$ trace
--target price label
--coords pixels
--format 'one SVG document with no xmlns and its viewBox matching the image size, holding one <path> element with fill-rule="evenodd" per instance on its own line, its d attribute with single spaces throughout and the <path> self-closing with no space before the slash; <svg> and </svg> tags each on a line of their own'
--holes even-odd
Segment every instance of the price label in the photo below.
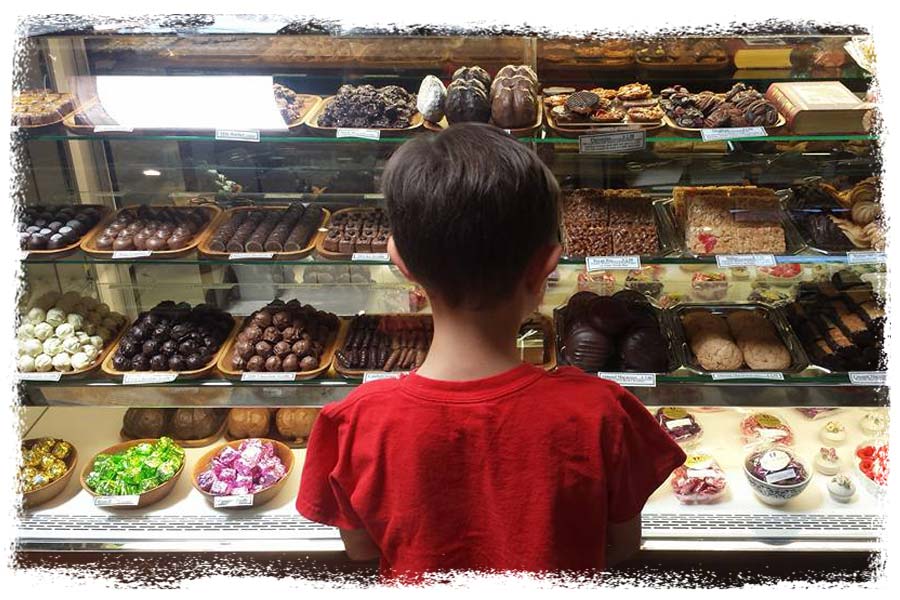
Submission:
<svg viewBox="0 0 900 600">
<path fill-rule="evenodd" d="M 244 372 L 241 376 L 241 382 L 291 382 L 296 380 L 296 372 Z"/>
<path fill-rule="evenodd" d="M 782 450 L 771 450 L 764 453 L 760 458 L 760 464 L 765 470 L 774 472 L 785 468 L 790 462 L 790 456 Z"/>
<path fill-rule="evenodd" d="M 371 193 L 367 194 L 363 195 L 364 200 L 368 200 L 377 201 L 383 199 L 383 195 L 381 194 L 376 194 Z"/>
<path fill-rule="evenodd" d="M 251 142 L 256 143 L 260 142 L 260 131 L 256 129 L 246 130 L 216 129 L 215 134 L 215 139 L 223 141 L 234 141 Z"/>
<path fill-rule="evenodd" d="M 718 141 L 724 141 L 743 138 L 758 137 L 767 137 L 767 130 L 763 127 L 736 127 L 732 128 L 719 128 L 701 129 L 701 137 L 703 142 Z"/>
<path fill-rule="evenodd" d="M 357 252 L 352 254 L 351 261 L 373 261 L 384 262 L 390 260 L 388 253 L 376 253 Z"/>
<path fill-rule="evenodd" d="M 665 422 L 668 430 L 673 430 L 679 427 L 689 426 L 692 424 L 692 420 L 688 418 L 680 419 Z"/>
<path fill-rule="evenodd" d="M 407 372 L 366 372 L 363 376 L 363 383 L 367 383 L 380 380 L 391 379 L 396 379 L 403 375 L 407 374 Z"/>
<path fill-rule="evenodd" d="M 886 385 L 887 372 L 850 372 L 848 375 L 850 382 L 855 385 L 872 386 L 881 386 Z"/>
<path fill-rule="evenodd" d="M 739 255 L 716 255 L 716 263 L 718 268 L 749 267 L 772 267 L 776 266 L 776 260 L 774 255 L 770 254 L 743 254 Z"/>
<path fill-rule="evenodd" d="M 623 386 L 634 387 L 656 387 L 657 381 L 655 373 L 605 373 L 601 372 L 597 374 L 601 378 L 613 381 Z"/>
<path fill-rule="evenodd" d="M 886 264 L 886 255 L 884 252 L 868 251 L 847 251 L 847 260 L 848 264 L 860 265 L 869 264 Z"/>
<path fill-rule="evenodd" d="M 131 133 L 134 131 L 133 127 L 122 125 L 98 125 L 93 128 L 94 133 Z"/>
<path fill-rule="evenodd" d="M 767 483 L 773 484 L 782 481 L 795 478 L 797 477 L 795 469 L 791 468 L 779 471 L 766 475 L 766 479 Z"/>
<path fill-rule="evenodd" d="M 240 495 L 218 496 L 213 497 L 213 504 L 215 508 L 246 507 L 253 506 L 254 500 L 254 495 L 250 494 L 238 494 Z"/>
<path fill-rule="evenodd" d="M 376 141 L 380 139 L 380 130 L 374 129 L 348 128 L 337 128 L 336 133 L 336 138 L 358 138 L 372 140 Z"/>
<path fill-rule="evenodd" d="M 57 371 L 55 372 L 39 372 L 19 373 L 18 376 L 20 380 L 25 381 L 50 382 L 60 382 L 62 373 Z"/>
<path fill-rule="evenodd" d="M 94 505 L 99 507 L 120 506 L 135 506 L 139 505 L 140 495 L 119 495 L 115 496 L 94 496 Z"/>
<path fill-rule="evenodd" d="M 712 469 L 692 469 L 688 468 L 686 473 L 688 477 L 693 478 L 719 478 L 720 474 L 716 470 Z"/>
<path fill-rule="evenodd" d="M 646 146 L 646 133 L 642 130 L 632 130 L 579 136 L 579 152 L 595 154 L 612 153 L 625 153 L 643 150 Z"/>
<path fill-rule="evenodd" d="M 142 258 L 151 256 L 152 252 L 148 250 L 134 250 L 132 251 L 114 251 L 112 255 L 112 259 L 129 259 Z"/>
<path fill-rule="evenodd" d="M 170 383 L 175 381 L 178 376 L 178 372 L 137 372 L 133 373 L 124 373 L 122 383 L 125 385 L 134 385 L 153 384 Z"/>
<path fill-rule="evenodd" d="M 757 379 L 783 381 L 784 377 L 783 373 L 779 372 L 749 371 L 744 372 L 719 372 L 711 373 L 711 376 L 714 381 L 719 381 L 739 379 Z"/>
<path fill-rule="evenodd" d="M 641 268 L 641 263 L 640 256 L 632 255 L 627 256 L 594 256 L 586 257 L 586 268 L 588 272 L 606 270 L 632 270 Z"/>
<path fill-rule="evenodd" d="M 238 252 L 229 254 L 229 260 L 241 260 L 264 259 L 272 259 L 274 256 L 274 252 Z"/>
</svg>

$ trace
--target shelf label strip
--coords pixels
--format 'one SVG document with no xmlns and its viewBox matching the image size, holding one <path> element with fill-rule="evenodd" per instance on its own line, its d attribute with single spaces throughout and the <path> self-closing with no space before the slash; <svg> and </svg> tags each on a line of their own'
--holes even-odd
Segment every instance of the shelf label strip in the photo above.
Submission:
<svg viewBox="0 0 900 600">
<path fill-rule="evenodd" d="M 592 154 L 615 153 L 625 153 L 643 150 L 646 146 L 646 133 L 642 130 L 634 130 L 632 131 L 621 131 L 609 133 L 603 133 L 579 136 L 579 152 Z"/>
<path fill-rule="evenodd" d="M 238 494 L 240 495 L 216 496 L 213 499 L 214 508 L 220 508 L 243 507 L 253 506 L 254 500 L 254 495 L 250 494 Z"/>
<path fill-rule="evenodd" d="M 114 506 L 135 506 L 139 505 L 140 495 L 118 495 L 114 496 L 94 496 L 94 505 L 99 507 Z"/>
<path fill-rule="evenodd" d="M 296 378 L 296 372 L 245 372 L 241 374 L 241 382 L 293 382 Z"/>
<path fill-rule="evenodd" d="M 884 252 L 868 251 L 847 251 L 847 260 L 848 264 L 860 265 L 869 264 L 886 264 L 886 255 Z"/>
<path fill-rule="evenodd" d="M 366 372 L 363 376 L 363 383 L 367 383 L 380 380 L 391 379 L 396 379 L 403 375 L 407 374 L 407 372 Z"/>
<path fill-rule="evenodd" d="M 380 140 L 380 130 L 374 129 L 350 128 L 336 128 L 336 138 L 358 138 L 376 141 Z"/>
<path fill-rule="evenodd" d="M 124 373 L 122 383 L 126 385 L 157 384 L 174 382 L 178 377 L 178 372 L 137 372 L 133 373 Z"/>
<path fill-rule="evenodd" d="M 229 254 L 229 260 L 237 260 L 260 259 L 272 259 L 274 256 L 274 252 L 237 252 Z"/>
<path fill-rule="evenodd" d="M 774 255 L 770 254 L 742 254 L 738 255 L 716 255 L 716 263 L 718 268 L 747 267 L 772 267 L 776 266 L 776 260 Z"/>
<path fill-rule="evenodd" d="M 767 132 L 764 127 L 759 126 L 755 127 L 712 128 L 700 129 L 701 137 L 703 142 L 718 141 L 725 141 L 735 139 L 753 137 L 767 137 Z"/>
<path fill-rule="evenodd" d="M 257 143 L 260 142 L 260 131 L 256 129 L 246 130 L 216 129 L 215 134 L 215 139 L 223 141 L 237 141 Z"/>
<path fill-rule="evenodd" d="M 146 250 L 134 250 L 132 251 L 114 251 L 112 255 L 112 259 L 129 259 L 149 257 L 152 255 L 152 251 Z"/>
<path fill-rule="evenodd" d="M 134 127 L 123 125 L 116 124 L 118 125 L 98 125 L 94 126 L 93 131 L 95 133 L 131 133 L 134 131 Z"/>
<path fill-rule="evenodd" d="M 855 385 L 870 386 L 881 386 L 886 385 L 886 381 L 887 373 L 885 372 L 871 371 L 873 372 L 849 372 L 848 375 L 850 383 Z"/>
<path fill-rule="evenodd" d="M 587 272 L 606 270 L 632 270 L 641 268 L 641 263 L 640 256 L 632 255 L 626 256 L 591 256 L 585 258 Z"/>
<path fill-rule="evenodd" d="M 18 373 L 19 379 L 23 381 L 50 382 L 60 382 L 62 373 L 57 371 L 55 372 L 38 372 Z"/>
<path fill-rule="evenodd" d="M 720 381 L 740 379 L 759 379 L 777 381 L 784 381 L 784 374 L 780 372 L 748 371 L 746 372 L 715 372 L 710 374 L 714 381 Z"/>
<path fill-rule="evenodd" d="M 613 381 L 623 386 L 638 387 L 656 387 L 657 383 L 657 378 L 655 373 L 607 373 L 601 372 L 597 374 L 601 378 Z"/>
<path fill-rule="evenodd" d="M 385 262 L 390 260 L 388 253 L 376 253 L 356 252 L 352 254 L 351 261 L 374 261 Z"/>
</svg>

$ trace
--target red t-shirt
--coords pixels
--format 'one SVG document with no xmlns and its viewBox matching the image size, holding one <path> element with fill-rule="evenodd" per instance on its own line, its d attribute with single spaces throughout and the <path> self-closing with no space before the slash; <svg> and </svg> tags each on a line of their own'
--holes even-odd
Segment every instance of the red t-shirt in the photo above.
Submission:
<svg viewBox="0 0 900 600">
<path fill-rule="evenodd" d="M 525 364 L 498 375 L 468 382 L 435 381 L 416 374 L 370 383 L 322 410 L 311 433 L 296 506 L 306 518 L 347 530 L 365 529 L 381 552 L 381 573 L 386 576 L 405 576 L 449 569 L 551 571 L 604 568 L 607 523 L 624 522 L 640 514 L 647 498 L 686 457 L 636 398 L 620 386 L 566 366 L 551 373 Z"/>
</svg>

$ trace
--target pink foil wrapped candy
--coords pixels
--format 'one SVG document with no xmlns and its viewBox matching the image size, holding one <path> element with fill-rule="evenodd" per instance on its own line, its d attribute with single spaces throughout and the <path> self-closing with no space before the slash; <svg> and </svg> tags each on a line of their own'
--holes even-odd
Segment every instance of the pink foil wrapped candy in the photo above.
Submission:
<svg viewBox="0 0 900 600">
<path fill-rule="evenodd" d="M 287 469 L 275 451 L 275 444 L 252 438 L 242 441 L 237 448 L 227 446 L 220 451 L 205 470 L 198 475 L 198 487 L 214 495 L 233 495 L 256 494 L 272 486 L 286 476 Z"/>
</svg>

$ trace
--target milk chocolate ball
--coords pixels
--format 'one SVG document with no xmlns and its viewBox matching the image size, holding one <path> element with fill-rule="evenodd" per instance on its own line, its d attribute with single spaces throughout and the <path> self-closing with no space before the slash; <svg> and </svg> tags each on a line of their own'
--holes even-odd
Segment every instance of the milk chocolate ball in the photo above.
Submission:
<svg viewBox="0 0 900 600">
<path fill-rule="evenodd" d="M 126 251 L 134 249 L 133 238 L 129 236 L 119 235 L 112 244 L 113 250 L 118 251 Z"/>
<path fill-rule="evenodd" d="M 299 366 L 300 371 L 310 371 L 318 368 L 319 364 L 318 360 L 314 357 L 310 356 L 306 356 L 300 361 Z"/>
<path fill-rule="evenodd" d="M 260 340 L 262 336 L 262 329 L 255 325 L 246 326 L 237 338 L 242 339 L 254 344 Z"/>
<path fill-rule="evenodd" d="M 299 367 L 299 360 L 296 354 L 288 354 L 282 358 L 282 370 L 285 372 L 296 372 Z"/>
<path fill-rule="evenodd" d="M 300 331 L 290 326 L 282 330 L 281 334 L 284 341 L 292 344 L 298 340 L 299 340 Z"/>
<path fill-rule="evenodd" d="M 281 358 L 288 354 L 291 350 L 291 344 L 284 341 L 279 341 L 281 342 L 276 343 L 273 350 L 275 355 Z"/>
<path fill-rule="evenodd" d="M 145 246 L 147 250 L 154 251 L 159 251 L 167 249 L 166 240 L 154 236 L 147 239 Z"/>
<path fill-rule="evenodd" d="M 261 356 L 255 355 L 248 360 L 245 368 L 249 371 L 257 372 L 262 370 L 264 366 L 264 360 Z"/>
<path fill-rule="evenodd" d="M 283 329 L 291 325 L 291 317 L 289 313 L 285 311 L 279 311 L 273 315 L 272 320 L 273 325 L 279 329 Z"/>
<path fill-rule="evenodd" d="M 272 345 L 265 341 L 261 341 L 256 344 L 254 348 L 257 355 L 264 359 L 265 359 L 272 355 L 273 350 Z"/>
<path fill-rule="evenodd" d="M 247 362 L 245 359 L 238 355 L 232 356 L 232 369 L 236 371 L 241 371 L 245 370 Z"/>
<path fill-rule="evenodd" d="M 305 356 L 309 353 L 311 345 L 308 339 L 301 339 L 294 343 L 292 347 L 292 352 L 301 357 Z"/>
<path fill-rule="evenodd" d="M 265 367 L 266 371 L 273 372 L 281 371 L 282 367 L 282 362 L 280 358 L 274 355 L 267 358 L 265 362 Z"/>
<path fill-rule="evenodd" d="M 240 356 L 244 359 L 249 359 L 254 352 L 254 345 L 248 341 L 244 340 L 240 340 L 235 343 L 234 350 L 236 356 Z"/>
<path fill-rule="evenodd" d="M 264 310 L 261 310 L 254 314 L 252 318 L 252 324 L 260 328 L 261 330 L 271 325 L 271 314 Z"/>
<path fill-rule="evenodd" d="M 273 344 L 281 340 L 281 336 L 277 328 L 273 326 L 269 326 L 263 331 L 262 338 L 265 341 Z"/>
</svg>

